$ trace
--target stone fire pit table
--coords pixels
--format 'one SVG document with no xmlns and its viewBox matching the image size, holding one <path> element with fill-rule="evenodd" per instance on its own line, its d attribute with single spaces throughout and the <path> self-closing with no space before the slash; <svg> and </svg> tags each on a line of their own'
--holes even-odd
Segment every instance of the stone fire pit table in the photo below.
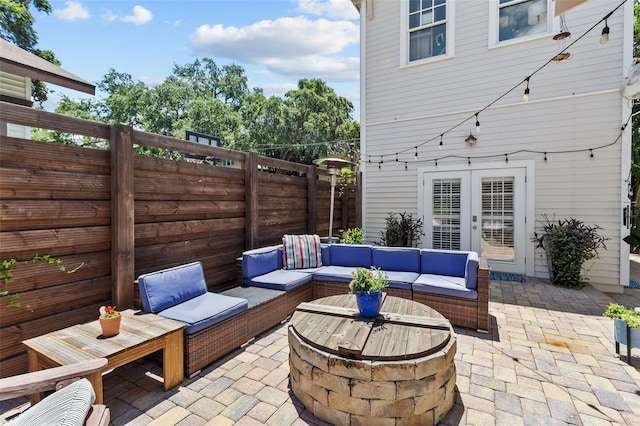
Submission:
<svg viewBox="0 0 640 426">
<path fill-rule="evenodd" d="M 375 318 L 360 318 L 354 294 L 327 297 L 299 305 L 292 317 L 288 330 L 290 348 L 289 359 L 291 388 L 294 394 L 316 417 L 336 425 L 435 425 L 450 410 L 454 402 L 456 337 L 450 323 L 440 314 L 427 306 L 410 300 L 385 295 L 380 315 Z"/>
</svg>

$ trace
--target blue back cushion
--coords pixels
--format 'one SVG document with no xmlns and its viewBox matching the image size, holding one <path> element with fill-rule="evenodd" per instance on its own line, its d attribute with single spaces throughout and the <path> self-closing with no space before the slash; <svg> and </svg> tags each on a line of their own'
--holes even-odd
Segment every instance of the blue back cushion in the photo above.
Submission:
<svg viewBox="0 0 640 426">
<path fill-rule="evenodd" d="M 332 244 L 330 247 L 330 265 L 339 266 L 361 267 L 370 268 L 372 264 L 371 246 L 367 245 Z M 323 264 L 327 265 L 324 260 L 323 258 Z"/>
<path fill-rule="evenodd" d="M 141 303 L 143 311 L 156 313 L 207 292 L 207 286 L 204 275 L 202 265 L 199 261 L 188 264 L 146 274 L 140 275 L 138 279 L 141 299 Z"/>
<path fill-rule="evenodd" d="M 323 264 L 324 265 L 331 265 L 331 259 L 330 254 L 331 250 L 330 248 L 331 246 L 327 244 L 321 244 L 321 256 Z"/>
<path fill-rule="evenodd" d="M 457 277 L 465 277 L 468 252 L 440 251 L 435 251 L 424 249 L 421 252 L 421 273 L 426 274 L 443 275 Z"/>
<path fill-rule="evenodd" d="M 478 254 L 475 252 L 469 252 L 466 265 L 465 286 L 469 289 L 476 290 L 477 288 L 478 259 Z"/>
<path fill-rule="evenodd" d="M 282 268 L 282 246 L 272 246 L 269 247 L 247 251 L 243 253 L 242 269 L 243 271 L 243 278 L 250 279 Z"/>
<path fill-rule="evenodd" d="M 372 247 L 372 265 L 381 268 L 382 270 L 391 271 L 420 272 L 420 249 L 412 248 L 382 247 Z"/>
</svg>

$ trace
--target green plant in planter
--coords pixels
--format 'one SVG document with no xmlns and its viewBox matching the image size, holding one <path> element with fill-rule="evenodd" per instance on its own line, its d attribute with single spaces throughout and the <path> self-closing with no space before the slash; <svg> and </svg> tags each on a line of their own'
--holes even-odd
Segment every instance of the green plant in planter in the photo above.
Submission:
<svg viewBox="0 0 640 426">
<path fill-rule="evenodd" d="M 620 319 L 624 321 L 631 328 L 640 328 L 640 312 L 633 309 L 627 308 L 623 305 L 614 303 L 610 303 L 607 308 L 603 314 L 603 316 L 615 319 Z"/>
<path fill-rule="evenodd" d="M 549 219 L 547 215 L 543 215 L 544 221 L 541 233 L 536 233 L 532 241 L 537 243 L 536 248 L 543 248 L 547 257 L 547 264 L 551 281 L 555 285 L 574 288 L 581 288 L 588 279 L 582 272 L 582 268 L 585 262 L 598 257 L 597 249 L 606 248 L 605 242 L 609 239 L 598 234 L 598 230 L 603 229 L 596 225 L 592 226 L 587 225 L 581 221 L 573 218 L 565 218 L 557 221 Z"/>
<path fill-rule="evenodd" d="M 414 219 L 410 213 L 403 212 L 398 214 L 394 213 L 390 213 L 386 219 L 386 226 L 385 230 L 381 231 L 381 238 L 380 245 L 392 247 L 417 247 L 420 241 L 420 237 L 424 235 L 423 228 L 423 222 L 421 218 Z"/>
<path fill-rule="evenodd" d="M 43 262 L 51 265 L 55 265 L 60 271 L 69 274 L 74 273 L 84 265 L 84 262 L 75 268 L 71 269 L 67 269 L 63 264 L 61 259 L 55 258 L 49 255 L 34 255 L 34 256 L 20 260 L 12 259 L 4 259 L 0 261 L 0 283 L 6 287 L 13 282 L 13 274 L 12 267 L 18 263 L 32 263 Z M 19 302 L 17 294 L 10 293 L 7 287 L 0 289 L 0 297 L 8 297 L 7 307 L 19 309 L 25 307 L 29 310 L 30 306 L 24 306 Z"/>
<path fill-rule="evenodd" d="M 344 244 L 349 244 L 353 245 L 358 244 L 364 244 L 366 234 L 363 228 L 356 227 L 358 228 L 349 228 L 345 230 L 341 230 L 340 242 Z"/>
<path fill-rule="evenodd" d="M 375 267 L 371 267 L 371 269 L 359 268 L 352 272 L 352 279 L 349 284 L 350 293 L 356 293 L 360 291 L 370 292 L 384 289 L 388 284 L 388 277 L 386 273 Z"/>
</svg>

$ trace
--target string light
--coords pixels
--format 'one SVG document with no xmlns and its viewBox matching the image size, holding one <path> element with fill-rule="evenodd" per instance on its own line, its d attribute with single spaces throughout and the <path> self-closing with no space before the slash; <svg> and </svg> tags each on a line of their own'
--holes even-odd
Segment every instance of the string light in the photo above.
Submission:
<svg viewBox="0 0 640 426">
<path fill-rule="evenodd" d="M 526 83 L 526 87 L 524 91 L 523 100 L 528 103 L 530 96 L 529 81 L 530 77 L 528 77 L 525 79 Z"/>
<path fill-rule="evenodd" d="M 405 170 L 408 170 L 408 162 L 405 161 Z"/>
<path fill-rule="evenodd" d="M 504 154 L 505 156 L 505 161 L 507 164 L 509 160 L 508 159 L 508 154 Z"/>
<path fill-rule="evenodd" d="M 438 161 L 436 158 L 435 163 L 436 168 L 438 165 Z"/>
<path fill-rule="evenodd" d="M 594 158 L 593 149 L 589 149 L 590 153 L 590 158 Z"/>
<path fill-rule="evenodd" d="M 416 145 L 415 150 L 414 159 L 417 159 L 418 157 L 418 148 Z"/>
<path fill-rule="evenodd" d="M 396 153 L 395 156 L 395 161 L 397 165 L 399 161 L 398 158 L 398 153 Z"/>
<path fill-rule="evenodd" d="M 440 137 L 439 150 L 442 150 L 443 148 L 443 134 L 440 134 Z"/>
<path fill-rule="evenodd" d="M 380 171 L 381 168 L 381 164 L 383 163 L 379 162 L 378 164 L 378 168 Z"/>
<path fill-rule="evenodd" d="M 480 133 L 481 128 L 478 116 L 480 114 L 478 113 L 475 114 L 476 120 L 475 124 L 476 132 L 479 133 Z"/>
<path fill-rule="evenodd" d="M 471 158 L 470 157 L 466 157 L 468 158 L 468 164 L 470 167 L 471 163 Z"/>
<path fill-rule="evenodd" d="M 384 162 L 384 156 L 381 155 L 380 158 L 380 164 L 383 164 Z"/>
<path fill-rule="evenodd" d="M 608 26 L 607 18 L 605 18 L 605 26 L 602 31 L 600 41 L 601 44 L 606 44 L 609 40 L 609 34 L 610 30 Z"/>
<path fill-rule="evenodd" d="M 368 163 L 371 164 L 371 157 L 369 154 L 368 159 Z"/>
<path fill-rule="evenodd" d="M 544 152 L 544 160 L 546 163 L 547 159 L 547 152 Z"/>
</svg>

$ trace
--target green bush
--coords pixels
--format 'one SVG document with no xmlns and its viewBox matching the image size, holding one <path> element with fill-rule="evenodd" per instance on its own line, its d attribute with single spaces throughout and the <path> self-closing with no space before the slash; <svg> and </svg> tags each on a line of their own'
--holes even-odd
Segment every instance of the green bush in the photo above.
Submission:
<svg viewBox="0 0 640 426">
<path fill-rule="evenodd" d="M 392 247 L 417 247 L 420 242 L 420 237 L 424 235 L 423 228 L 423 222 L 421 218 L 414 219 L 410 213 L 390 213 L 386 219 L 386 226 L 385 230 L 381 231 L 381 238 L 380 245 Z"/>
<path fill-rule="evenodd" d="M 363 228 L 349 228 L 345 230 L 341 230 L 340 242 L 344 244 L 349 244 L 353 245 L 358 244 L 364 244 L 365 240 L 366 234 Z"/>
<path fill-rule="evenodd" d="M 606 238 L 598 234 L 599 226 L 588 226 L 581 221 L 573 218 L 557 220 L 557 222 L 550 220 L 547 215 L 543 215 L 544 221 L 541 234 L 535 233 L 533 241 L 537 243 L 536 248 L 543 248 L 546 254 L 551 282 L 556 285 L 580 289 L 588 278 L 582 274 L 582 268 L 585 262 L 598 257 L 597 249 L 606 248 L 605 244 Z"/>
</svg>

